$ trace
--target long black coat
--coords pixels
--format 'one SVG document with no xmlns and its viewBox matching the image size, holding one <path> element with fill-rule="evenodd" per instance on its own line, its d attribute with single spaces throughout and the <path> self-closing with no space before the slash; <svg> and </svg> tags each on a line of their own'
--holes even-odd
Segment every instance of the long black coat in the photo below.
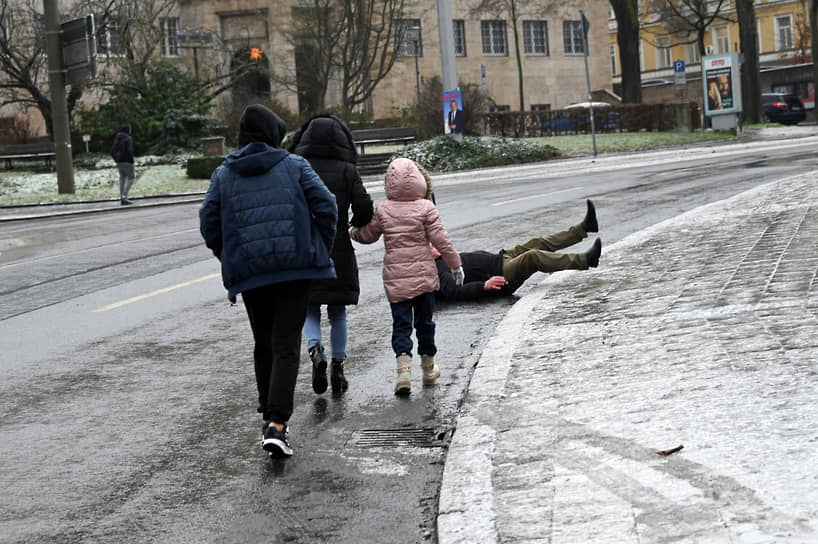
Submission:
<svg viewBox="0 0 818 544">
<path fill-rule="evenodd" d="M 370 222 L 373 214 L 373 203 L 362 182 L 356 166 L 357 154 L 351 132 L 341 119 L 331 115 L 316 117 L 307 122 L 295 135 L 288 151 L 305 157 L 336 198 L 338 213 L 336 236 L 331 256 L 334 262 L 337 280 L 313 280 L 309 303 L 318 304 L 357 304 L 360 292 L 356 257 L 348 232 L 349 224 L 360 228 Z M 348 214 L 351 207 L 353 215 L 351 221 Z"/>
</svg>

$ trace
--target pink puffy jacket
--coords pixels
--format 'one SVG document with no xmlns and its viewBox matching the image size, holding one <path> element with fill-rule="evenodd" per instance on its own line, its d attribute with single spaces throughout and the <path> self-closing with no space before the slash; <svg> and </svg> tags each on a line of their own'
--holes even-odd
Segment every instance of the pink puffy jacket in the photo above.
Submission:
<svg viewBox="0 0 818 544">
<path fill-rule="evenodd" d="M 449 268 L 461 267 L 460 256 L 454 248 L 442 223 L 437 209 L 432 202 L 424 198 L 427 188 L 425 179 L 413 161 L 401 157 L 391 162 L 386 173 L 385 188 L 387 200 L 379 204 L 371 221 L 359 229 L 352 227 L 349 232 L 352 239 L 362 243 L 374 243 L 383 233 L 385 249 L 383 269 L 383 281 L 388 300 L 393 303 L 410 299 L 421 294 L 436 291 L 440 286 L 430 242 L 438 249 Z"/>
</svg>

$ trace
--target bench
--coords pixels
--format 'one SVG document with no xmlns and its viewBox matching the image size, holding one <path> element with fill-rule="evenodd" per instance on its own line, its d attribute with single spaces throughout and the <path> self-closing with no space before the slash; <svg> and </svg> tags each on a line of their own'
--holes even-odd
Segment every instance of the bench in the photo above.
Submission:
<svg viewBox="0 0 818 544">
<path fill-rule="evenodd" d="M 11 170 L 13 159 L 45 160 L 47 166 L 51 168 L 51 162 L 56 156 L 54 145 L 52 142 L 38 142 L 34 143 L 0 145 L 0 159 L 4 159 L 6 170 Z"/>
<path fill-rule="evenodd" d="M 417 131 L 416 127 L 395 127 L 393 128 L 381 128 L 354 130 L 351 131 L 355 144 L 359 146 L 360 150 L 360 155 L 365 155 L 365 145 L 392 144 L 406 144 L 416 141 Z"/>
</svg>

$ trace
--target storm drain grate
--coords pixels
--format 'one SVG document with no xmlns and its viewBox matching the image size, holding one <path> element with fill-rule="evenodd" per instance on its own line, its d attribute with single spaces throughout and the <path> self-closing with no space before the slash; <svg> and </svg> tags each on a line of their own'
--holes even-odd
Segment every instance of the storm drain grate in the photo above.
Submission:
<svg viewBox="0 0 818 544">
<path fill-rule="evenodd" d="M 354 432 L 354 444 L 359 447 L 442 447 L 447 432 L 432 428 L 397 428 L 395 429 L 366 429 Z"/>
</svg>

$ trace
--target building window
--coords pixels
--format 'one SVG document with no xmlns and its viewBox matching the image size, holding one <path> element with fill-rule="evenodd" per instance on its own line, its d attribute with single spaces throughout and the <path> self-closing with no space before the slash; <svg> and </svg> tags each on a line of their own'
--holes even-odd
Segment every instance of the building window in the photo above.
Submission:
<svg viewBox="0 0 818 544">
<path fill-rule="evenodd" d="M 701 57 L 700 52 L 698 47 L 698 43 L 691 43 L 685 45 L 686 60 L 687 64 L 697 64 L 701 62 Z"/>
<path fill-rule="evenodd" d="M 786 50 L 794 48 L 793 39 L 792 16 L 790 15 L 775 16 L 775 32 L 776 42 L 775 46 L 776 50 Z"/>
<path fill-rule="evenodd" d="M 565 53 L 570 55 L 577 54 L 581 55 L 585 53 L 584 40 L 581 21 L 563 21 L 563 32 Z"/>
<path fill-rule="evenodd" d="M 611 74 L 615 76 L 618 73 L 617 68 L 617 46 L 614 42 L 609 45 L 610 60 L 611 66 Z"/>
<path fill-rule="evenodd" d="M 548 55 L 547 32 L 547 25 L 546 21 L 523 21 L 524 53 L 530 55 Z"/>
<path fill-rule="evenodd" d="M 420 19 L 404 19 L 399 22 L 398 34 L 397 35 L 400 40 L 398 47 L 398 56 L 413 57 L 415 56 L 422 57 L 422 37 Z"/>
<path fill-rule="evenodd" d="M 656 65 L 657 69 L 666 68 L 670 67 L 672 64 L 672 57 L 671 40 L 669 36 L 658 36 L 655 43 L 656 53 Z"/>
<path fill-rule="evenodd" d="M 455 54 L 456 56 L 465 57 L 466 53 L 465 27 L 464 20 L 453 20 L 453 30 Z"/>
<path fill-rule="evenodd" d="M 531 107 L 531 111 L 550 111 L 551 109 L 551 105 L 549 104 L 532 104 Z"/>
<path fill-rule="evenodd" d="M 510 111 L 510 106 L 508 105 L 498 105 L 494 104 L 496 105 L 490 105 L 489 107 L 489 111 L 492 112 L 506 112 Z"/>
<path fill-rule="evenodd" d="M 161 55 L 166 57 L 179 55 L 177 36 L 179 19 L 177 18 L 164 18 L 160 20 L 161 36 L 162 40 L 161 47 Z"/>
<path fill-rule="evenodd" d="M 112 56 L 120 56 L 123 54 L 120 27 L 118 21 L 108 18 L 103 25 L 97 27 L 97 52 L 99 55 Z"/>
<path fill-rule="evenodd" d="M 729 34 L 727 25 L 722 25 L 713 28 L 713 40 L 717 53 L 730 53 Z"/>
<path fill-rule="evenodd" d="M 482 51 L 484 56 L 507 56 L 506 28 L 504 20 L 490 20 L 488 21 L 481 21 Z"/>
</svg>

